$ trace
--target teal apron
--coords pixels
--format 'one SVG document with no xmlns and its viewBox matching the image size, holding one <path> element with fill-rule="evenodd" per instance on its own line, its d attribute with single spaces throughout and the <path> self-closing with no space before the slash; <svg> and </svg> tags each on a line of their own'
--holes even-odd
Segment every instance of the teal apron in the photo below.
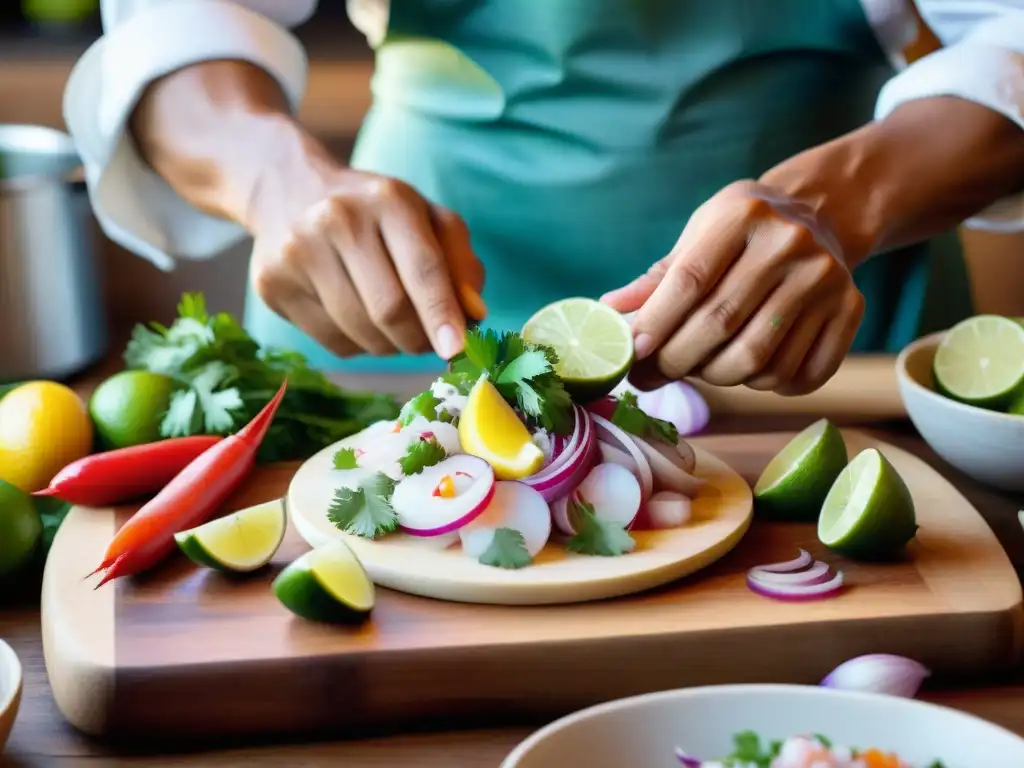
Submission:
<svg viewBox="0 0 1024 768">
<path fill-rule="evenodd" d="M 573 294 L 596 297 L 633 279 L 670 250 L 694 209 L 717 191 L 736 179 L 755 178 L 784 159 L 871 121 L 878 89 L 894 72 L 856 0 L 392 0 L 388 34 L 377 50 L 373 105 L 363 125 L 351 165 L 404 180 L 428 198 L 460 213 L 469 225 L 474 249 L 486 266 L 487 326 L 517 330 L 538 307 Z M 853 351 L 896 351 L 923 332 L 949 325 L 970 313 L 969 286 L 956 239 L 952 234 L 934 242 L 875 257 L 856 270 L 856 279 L 868 303 Z M 269 310 L 249 291 L 246 326 L 264 344 L 295 349 L 326 370 L 427 372 L 442 367 L 434 355 L 340 360 Z"/>
</svg>

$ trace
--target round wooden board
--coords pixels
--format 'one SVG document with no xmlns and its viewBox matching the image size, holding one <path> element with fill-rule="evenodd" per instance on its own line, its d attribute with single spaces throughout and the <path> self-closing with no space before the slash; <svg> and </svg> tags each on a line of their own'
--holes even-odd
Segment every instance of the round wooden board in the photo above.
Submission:
<svg viewBox="0 0 1024 768">
<path fill-rule="evenodd" d="M 341 532 L 325 517 L 338 483 L 331 476 L 333 454 L 340 448 L 350 446 L 356 438 L 349 438 L 319 452 L 300 467 L 290 483 L 286 499 L 289 516 L 298 533 L 314 548 L 340 538 L 351 547 L 376 585 L 416 595 L 458 602 L 516 605 L 535 605 L 582 602 L 631 594 L 666 584 L 710 565 L 732 549 L 748 529 L 752 515 L 752 492 L 746 481 L 720 459 L 696 446 L 696 474 L 708 481 L 699 497 L 693 500 L 691 521 L 684 527 L 661 531 L 640 531 L 631 533 L 638 543 L 634 551 L 618 557 L 587 556 L 566 551 L 561 540 L 553 537 L 533 563 L 519 570 L 506 570 L 484 565 L 464 555 L 457 544 L 444 550 L 426 540 L 396 532 L 376 541 Z"/>
</svg>

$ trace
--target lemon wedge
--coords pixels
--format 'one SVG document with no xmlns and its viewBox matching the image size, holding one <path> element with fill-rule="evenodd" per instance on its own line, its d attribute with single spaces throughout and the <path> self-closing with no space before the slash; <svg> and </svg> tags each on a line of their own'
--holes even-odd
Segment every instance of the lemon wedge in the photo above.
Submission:
<svg viewBox="0 0 1024 768">
<path fill-rule="evenodd" d="M 461 446 L 464 452 L 479 457 L 490 464 L 497 478 L 503 480 L 516 480 L 532 475 L 542 467 L 545 458 L 539 447 L 532 442 L 531 434 L 515 412 L 485 375 L 473 386 L 459 420 L 458 430 Z"/>
</svg>

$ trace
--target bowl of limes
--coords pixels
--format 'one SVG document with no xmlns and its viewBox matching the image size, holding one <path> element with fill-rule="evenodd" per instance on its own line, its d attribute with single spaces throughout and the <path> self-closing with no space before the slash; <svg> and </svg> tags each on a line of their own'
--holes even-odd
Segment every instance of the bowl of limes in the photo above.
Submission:
<svg viewBox="0 0 1024 768">
<path fill-rule="evenodd" d="M 0 753 L 2 753 L 14 723 L 20 704 L 22 688 L 22 669 L 18 658 L 12 648 L 0 639 Z"/>
<path fill-rule="evenodd" d="M 923 337 L 906 347 L 897 358 L 896 369 L 901 396 L 911 422 L 933 450 L 953 466 L 982 483 L 1005 491 L 1024 492 L 1024 320 L 993 315 L 978 315 L 962 321 L 948 330 Z"/>
</svg>

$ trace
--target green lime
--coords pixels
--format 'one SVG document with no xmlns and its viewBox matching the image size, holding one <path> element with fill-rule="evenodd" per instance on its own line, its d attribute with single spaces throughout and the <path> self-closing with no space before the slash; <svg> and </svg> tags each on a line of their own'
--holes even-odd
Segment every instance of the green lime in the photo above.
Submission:
<svg viewBox="0 0 1024 768">
<path fill-rule="evenodd" d="M 812 424 L 796 435 L 767 465 L 754 487 L 755 508 L 760 516 L 782 520 L 817 521 L 823 503 L 837 477 L 847 464 L 847 449 L 841 433 L 831 421 L 822 419 Z"/>
<path fill-rule="evenodd" d="M 238 572 L 253 571 L 266 565 L 277 551 L 284 537 L 286 529 L 286 514 L 283 500 L 277 499 L 242 510 L 211 521 L 200 526 L 175 534 L 175 540 L 182 551 L 197 564 L 223 571 Z"/>
<path fill-rule="evenodd" d="M 1024 390 L 1024 327 L 1014 319 L 991 315 L 978 315 L 960 322 L 948 331 L 936 351 L 933 363 L 933 369 L 937 390 L 946 396 L 964 403 L 996 410 L 1006 410 Z"/>
<path fill-rule="evenodd" d="M 585 298 L 569 298 L 550 304 L 536 312 L 523 326 L 522 335 L 526 341 L 552 347 L 559 357 L 555 370 L 572 397 L 579 402 L 596 400 L 610 393 L 625 377 L 634 359 L 633 335 L 629 323 L 619 312 L 600 302 Z"/>
<path fill-rule="evenodd" d="M 840 474 L 824 502 L 818 524 L 818 536 L 822 543 L 842 555 L 864 560 L 881 560 L 888 559 L 900 552 L 915 535 L 917 528 L 914 503 L 910 492 L 903 479 L 889 461 L 876 448 L 862 450 Z"/>
<path fill-rule="evenodd" d="M 42 525 L 40 517 L 29 495 L 7 482 L 0 480 L 0 576 L 5 576 L 18 570 L 27 564 L 34 554 L 42 536 Z"/>
<path fill-rule="evenodd" d="M 174 384 L 169 377 L 145 371 L 124 371 L 109 378 L 99 385 L 90 400 L 89 409 L 99 435 L 108 448 L 119 448 L 154 442 L 161 439 L 159 428 L 164 415 L 168 409 Z"/>
<path fill-rule="evenodd" d="M 281 603 L 297 616 L 316 621 L 344 623 L 359 623 L 369 615 L 375 603 L 375 588 L 358 559 L 347 545 L 339 540 L 312 550 L 288 565 L 273 581 L 273 591 Z"/>
</svg>

